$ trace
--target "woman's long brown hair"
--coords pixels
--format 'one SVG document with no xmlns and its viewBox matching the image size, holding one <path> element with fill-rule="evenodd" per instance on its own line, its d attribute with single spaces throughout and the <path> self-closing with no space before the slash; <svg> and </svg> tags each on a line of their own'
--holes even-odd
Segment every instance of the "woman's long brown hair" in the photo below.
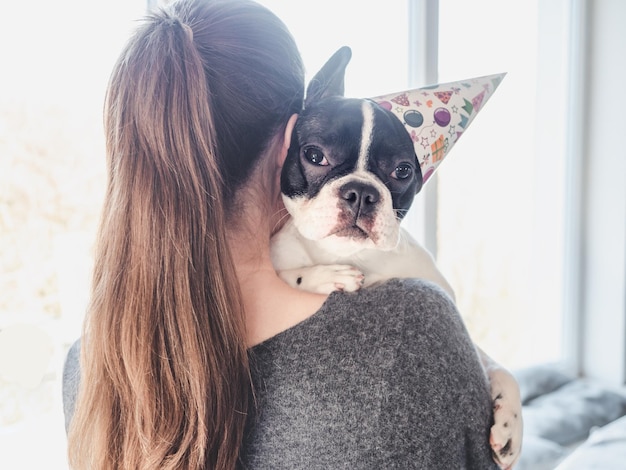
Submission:
<svg viewBox="0 0 626 470">
<path fill-rule="evenodd" d="M 226 234 L 227 214 L 235 194 L 274 134 L 302 104 L 303 69 L 293 40 L 280 21 L 262 7 L 246 1 L 191 0 L 150 16 L 134 35 L 118 61 L 111 76 L 105 106 L 108 170 L 108 185 L 97 245 L 92 295 L 81 345 L 81 386 L 69 434 L 69 456 L 73 469 L 234 469 L 243 437 L 251 389 L 246 347 L 243 305 Z"/>
</svg>

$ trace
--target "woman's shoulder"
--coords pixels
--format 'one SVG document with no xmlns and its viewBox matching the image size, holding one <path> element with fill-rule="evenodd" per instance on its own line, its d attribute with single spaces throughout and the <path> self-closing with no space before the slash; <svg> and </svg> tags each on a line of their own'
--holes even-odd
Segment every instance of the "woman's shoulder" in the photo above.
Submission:
<svg viewBox="0 0 626 470">
<path fill-rule="evenodd" d="M 341 292 L 332 293 L 319 311 L 304 321 L 256 346 L 252 350 L 257 352 L 265 350 L 297 350 L 327 343 L 351 343 L 356 340 L 374 340 L 379 337 L 392 338 L 413 330 L 463 328 L 452 300 L 446 292 L 438 286 L 430 282 L 417 279 L 392 279 L 386 282 L 351 293 Z"/>
<path fill-rule="evenodd" d="M 364 326 L 364 321 L 370 321 L 376 324 L 394 322 L 392 321 L 403 322 L 422 321 L 430 317 L 444 316 L 445 317 L 456 316 L 457 312 L 454 302 L 442 288 L 431 282 L 419 279 L 391 279 L 391 280 L 356 292 L 331 296 L 323 308 L 331 312 L 331 317 L 339 319 L 344 318 L 348 321 L 356 317 L 360 325 Z"/>
<path fill-rule="evenodd" d="M 430 281 L 413 278 L 395 278 L 353 293 L 332 297 L 333 306 L 344 304 L 348 305 L 365 302 L 373 305 L 378 304 L 383 307 L 387 306 L 396 308 L 400 305 L 409 306 L 430 305 L 431 307 L 441 304 L 441 308 L 454 308 L 453 301 L 444 289 Z"/>
<path fill-rule="evenodd" d="M 380 331 L 390 337 L 396 332 L 401 338 L 413 332 L 419 335 L 432 335 L 437 336 L 443 331 L 453 334 L 466 335 L 465 327 L 453 300 L 446 291 L 439 286 L 429 281 L 411 278 L 412 279 L 394 279 L 353 294 L 335 296 L 327 306 L 332 312 L 332 316 L 340 321 L 345 321 L 355 328 L 363 330 Z"/>
</svg>

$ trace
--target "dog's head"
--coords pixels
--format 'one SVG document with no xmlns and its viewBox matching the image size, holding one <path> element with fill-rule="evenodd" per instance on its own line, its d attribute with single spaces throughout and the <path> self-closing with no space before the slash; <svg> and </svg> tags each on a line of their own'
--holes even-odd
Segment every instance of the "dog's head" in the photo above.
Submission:
<svg viewBox="0 0 626 470">
<path fill-rule="evenodd" d="M 299 231 L 305 238 L 322 242 L 326 249 L 342 255 L 348 255 L 365 248 L 389 250 L 397 246 L 400 222 L 422 185 L 422 175 L 412 141 L 399 118 L 370 100 L 344 98 L 344 79 L 345 69 L 351 57 L 351 49 L 344 47 L 337 51 L 308 85 L 304 109 L 296 122 L 288 155 L 282 171 L 281 186 L 284 203 Z"/>
</svg>

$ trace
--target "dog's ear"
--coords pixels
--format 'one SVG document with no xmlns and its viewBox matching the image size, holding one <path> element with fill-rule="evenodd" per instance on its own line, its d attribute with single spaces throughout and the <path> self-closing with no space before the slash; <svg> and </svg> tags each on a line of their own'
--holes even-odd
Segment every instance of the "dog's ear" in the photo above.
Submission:
<svg viewBox="0 0 626 470">
<path fill-rule="evenodd" d="M 312 79 L 307 88 L 305 103 L 305 107 L 313 102 L 329 96 L 344 96 L 344 82 L 345 70 L 351 58 L 351 50 L 348 46 L 343 46 L 333 54 L 316 75 Z"/>
</svg>

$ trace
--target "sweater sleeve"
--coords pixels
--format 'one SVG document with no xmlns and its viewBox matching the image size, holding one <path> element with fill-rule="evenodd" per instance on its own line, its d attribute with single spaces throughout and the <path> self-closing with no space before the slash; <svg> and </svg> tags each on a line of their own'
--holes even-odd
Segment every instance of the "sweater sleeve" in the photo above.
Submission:
<svg viewBox="0 0 626 470">
<path fill-rule="evenodd" d="M 69 429 L 69 426 L 74 413 L 80 378 L 80 340 L 76 340 L 68 351 L 64 363 L 62 379 L 62 398 L 66 433 Z"/>
<path fill-rule="evenodd" d="M 436 285 L 417 280 L 394 280 L 380 286 L 351 294 L 335 293 L 313 317 L 250 350 L 257 407 L 250 411 L 247 433 L 241 458 L 241 467 L 251 469 L 489 469 L 498 467 L 492 462 L 488 439 L 492 416 L 488 384 L 477 354 L 463 323 L 450 298 Z"/>
</svg>

